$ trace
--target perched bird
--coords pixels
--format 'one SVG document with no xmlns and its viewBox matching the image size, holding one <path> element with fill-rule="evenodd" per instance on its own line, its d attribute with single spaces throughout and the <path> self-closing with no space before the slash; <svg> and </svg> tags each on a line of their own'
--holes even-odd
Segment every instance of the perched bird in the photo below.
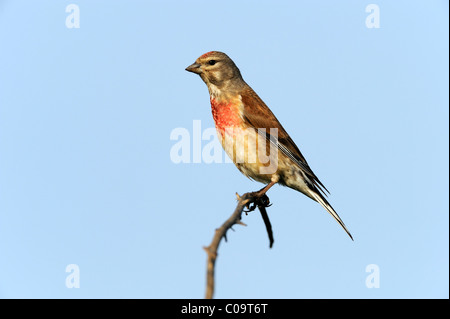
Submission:
<svg viewBox="0 0 450 319">
<path fill-rule="evenodd" d="M 240 71 L 233 61 L 224 52 L 212 51 L 202 55 L 191 65 L 187 67 L 186 71 L 198 74 L 208 87 L 213 117 L 218 135 L 223 147 L 228 155 L 243 174 L 252 179 L 267 184 L 257 195 L 262 196 L 276 183 L 289 187 L 302 193 L 321 204 L 336 220 L 353 240 L 352 236 L 339 216 L 325 198 L 328 191 L 313 172 L 297 146 L 268 107 L 246 82 L 242 78 Z"/>
</svg>

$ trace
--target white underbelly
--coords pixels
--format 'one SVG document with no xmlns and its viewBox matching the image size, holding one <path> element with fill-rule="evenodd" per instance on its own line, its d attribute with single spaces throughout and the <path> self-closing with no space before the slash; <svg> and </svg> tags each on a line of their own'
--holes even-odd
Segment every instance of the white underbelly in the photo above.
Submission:
<svg viewBox="0 0 450 319">
<path fill-rule="evenodd" d="M 278 148 L 269 142 L 254 129 L 244 129 L 237 127 L 226 128 L 223 133 L 218 129 L 218 134 L 224 149 L 227 154 L 233 161 L 242 173 L 258 181 L 266 183 L 271 181 L 273 175 L 277 175 L 278 167 Z"/>
</svg>

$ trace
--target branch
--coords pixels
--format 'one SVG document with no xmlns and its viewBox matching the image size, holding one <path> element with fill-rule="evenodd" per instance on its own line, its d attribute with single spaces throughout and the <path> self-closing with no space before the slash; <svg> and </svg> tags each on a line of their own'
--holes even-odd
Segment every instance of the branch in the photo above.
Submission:
<svg viewBox="0 0 450 319">
<path fill-rule="evenodd" d="M 267 207 L 259 205 L 258 204 L 258 208 L 260 212 L 266 227 L 267 232 L 269 237 L 270 246 L 268 247 L 272 248 L 274 241 L 272 229 L 271 225 L 267 212 L 265 208 Z"/>
<path fill-rule="evenodd" d="M 208 255 L 207 262 L 207 281 L 205 299 L 212 299 L 214 292 L 214 287 L 215 283 L 214 279 L 215 267 L 215 262 L 218 254 L 217 251 L 222 238 L 227 239 L 226 235 L 227 231 L 237 224 L 246 226 L 241 220 L 243 210 L 246 213 L 252 211 L 257 207 L 259 208 L 267 230 L 270 242 L 270 249 L 274 243 L 271 225 L 265 208 L 270 206 L 269 198 L 264 193 L 261 197 L 257 192 L 250 192 L 240 196 L 236 193 L 238 204 L 232 215 L 224 222 L 220 228 L 216 229 L 212 242 L 209 246 L 204 248 Z M 246 211 L 243 209 L 245 208 L 249 209 Z"/>
</svg>

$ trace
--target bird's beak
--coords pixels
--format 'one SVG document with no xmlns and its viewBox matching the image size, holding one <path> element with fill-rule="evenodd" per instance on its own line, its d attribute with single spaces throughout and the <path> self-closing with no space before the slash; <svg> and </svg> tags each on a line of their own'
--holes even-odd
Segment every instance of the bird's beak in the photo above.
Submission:
<svg viewBox="0 0 450 319">
<path fill-rule="evenodd" d="M 194 63 L 192 64 L 185 69 L 185 70 L 193 73 L 200 74 L 202 72 L 201 65 L 197 63 Z"/>
</svg>

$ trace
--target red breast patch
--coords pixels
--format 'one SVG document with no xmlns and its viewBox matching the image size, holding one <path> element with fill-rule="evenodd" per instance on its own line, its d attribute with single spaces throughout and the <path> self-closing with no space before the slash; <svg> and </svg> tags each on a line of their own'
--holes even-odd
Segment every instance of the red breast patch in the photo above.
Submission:
<svg viewBox="0 0 450 319">
<path fill-rule="evenodd" d="M 215 122 L 216 127 L 220 132 L 223 136 L 224 131 L 228 128 L 240 127 L 242 124 L 242 119 L 240 118 L 238 106 L 232 102 L 219 102 L 214 99 L 211 99 L 211 106 L 213 118 Z"/>
</svg>

